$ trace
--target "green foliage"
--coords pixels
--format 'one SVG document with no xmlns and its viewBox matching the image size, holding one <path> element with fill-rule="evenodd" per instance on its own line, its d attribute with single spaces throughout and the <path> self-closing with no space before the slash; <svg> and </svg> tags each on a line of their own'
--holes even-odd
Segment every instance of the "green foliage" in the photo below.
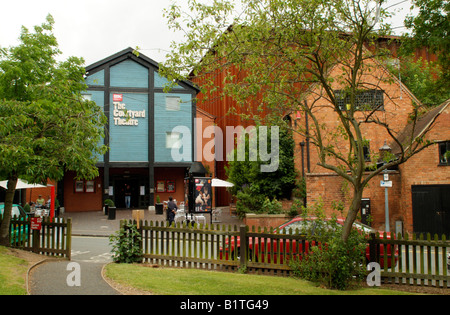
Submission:
<svg viewBox="0 0 450 315">
<path fill-rule="evenodd" d="M 390 64 L 387 65 L 388 69 L 398 78 L 400 75 L 402 81 L 415 96 L 426 106 L 434 106 L 442 104 L 445 101 L 450 98 L 450 86 L 444 83 L 441 79 L 443 75 L 442 69 L 435 63 L 424 61 L 421 59 L 414 61 L 414 56 L 406 56 L 401 59 L 400 70 L 398 65 Z"/>
<path fill-rule="evenodd" d="M 413 8 L 419 9 L 419 13 L 414 16 L 408 16 L 405 21 L 405 25 L 412 33 L 404 35 L 404 45 L 403 49 L 410 54 L 417 48 L 427 47 L 434 53 L 438 54 L 438 61 L 443 71 L 440 84 L 447 87 L 450 83 L 450 37 L 447 35 L 450 28 L 450 20 L 448 16 L 450 12 L 450 2 L 447 0 L 412 0 Z"/>
<path fill-rule="evenodd" d="M 364 252 L 364 245 L 361 245 L 357 238 L 351 235 L 347 242 L 343 241 L 340 234 L 335 234 L 342 233 L 340 228 L 334 235 L 328 237 L 322 245 L 312 247 L 308 254 L 305 254 L 302 260 L 298 261 L 292 261 L 291 266 L 296 276 L 309 281 L 317 282 L 331 289 L 346 290 L 357 284 L 364 279 L 365 273 L 364 264 L 364 260 L 361 253 Z"/>
<path fill-rule="evenodd" d="M 115 204 L 113 200 L 109 199 L 105 199 L 104 204 L 110 207 L 115 207 Z"/>
<path fill-rule="evenodd" d="M 54 22 L 52 17 L 48 16 L 45 24 L 35 27 L 35 32 L 30 32 L 23 27 L 19 46 L 3 49 L 0 60 L 0 173 L 5 179 L 13 175 L 36 182 L 44 182 L 49 178 L 56 180 L 61 179 L 65 171 L 71 170 L 78 173 L 79 177 L 90 178 L 98 176 L 95 155 L 103 154 L 107 148 L 99 144 L 104 135 L 103 127 L 106 119 L 101 108 L 93 102 L 86 101 L 82 94 L 85 89 L 83 59 L 72 57 L 62 62 L 57 62 L 56 57 L 60 54 L 55 37 L 52 32 Z"/>
<path fill-rule="evenodd" d="M 259 159 L 259 155 L 257 161 L 251 161 L 249 155 L 250 150 L 249 145 L 249 138 L 245 139 L 245 157 L 245 161 L 238 161 L 237 156 L 237 148 L 233 153 L 235 157 L 233 161 L 230 161 L 226 170 L 229 181 L 236 185 L 230 190 L 232 194 L 238 198 L 237 211 L 240 216 L 244 216 L 248 212 L 258 213 L 277 212 L 278 204 L 277 200 L 285 198 L 290 200 L 292 191 L 296 186 L 296 180 L 297 174 L 294 163 L 294 143 L 291 132 L 280 127 L 279 148 L 279 167 L 275 172 L 269 173 L 261 172 L 261 166 L 264 162 Z M 271 147 L 270 142 L 266 147 Z M 270 132 L 267 137 L 270 139 Z"/>
<path fill-rule="evenodd" d="M 311 248 L 309 252 L 305 253 L 301 260 L 294 260 L 290 262 L 291 267 L 295 275 L 309 281 L 317 282 L 331 289 L 346 290 L 359 283 L 365 277 L 365 252 L 366 244 L 365 235 L 361 234 L 355 228 L 351 232 L 349 238 L 345 242 L 342 238 L 342 225 L 338 223 L 335 217 L 330 220 L 325 219 L 321 204 L 313 211 L 317 217 L 310 226 L 309 224 L 302 233 L 306 234 L 310 244 L 315 244 Z"/>
<path fill-rule="evenodd" d="M 120 228 L 115 234 L 110 236 L 110 245 L 112 245 L 113 261 L 117 263 L 138 263 L 142 262 L 142 237 L 136 225 L 125 225 Z"/>
<path fill-rule="evenodd" d="M 82 93 L 87 87 L 84 80 L 85 70 L 82 66 L 84 62 L 81 58 L 71 57 L 60 63 L 56 58 L 60 53 L 53 31 L 54 19 L 49 15 L 43 25 L 34 27 L 34 33 L 23 27 L 18 46 L 0 49 L 0 177 L 10 181 L 5 200 L 5 217 L 0 230 L 0 244 L 7 244 L 11 205 L 17 179 L 21 178 L 33 183 L 47 182 L 48 179 L 59 180 L 63 177 L 65 171 L 75 171 L 78 178 L 91 179 L 99 175 L 95 157 L 105 153 L 107 148 L 100 144 L 104 136 L 104 126 L 106 118 L 101 107 L 90 101 L 86 101 Z"/>
<path fill-rule="evenodd" d="M 304 206 L 304 201 L 300 199 L 294 199 L 293 203 L 289 212 L 289 216 L 294 217 L 302 213 Z"/>
<path fill-rule="evenodd" d="M 271 200 L 267 197 L 266 197 L 261 209 L 263 213 L 272 214 L 278 214 L 282 213 L 282 206 L 281 202 L 280 202 L 275 199 Z"/>
</svg>

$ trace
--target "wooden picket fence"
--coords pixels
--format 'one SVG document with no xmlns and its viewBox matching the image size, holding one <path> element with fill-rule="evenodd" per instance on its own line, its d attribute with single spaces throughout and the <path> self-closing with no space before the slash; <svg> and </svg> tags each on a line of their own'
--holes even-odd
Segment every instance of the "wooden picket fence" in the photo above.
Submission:
<svg viewBox="0 0 450 315">
<path fill-rule="evenodd" d="M 10 235 L 11 247 L 44 255 L 62 258 L 71 259 L 71 236 L 72 222 L 70 218 L 66 220 L 62 218 L 55 218 L 52 220 L 48 217 L 42 218 L 41 229 L 39 230 L 31 230 L 31 218 L 17 217 L 13 217 L 11 220 L 11 233 Z M 0 217 L 0 223 L 2 220 L 1 215 Z"/>
<path fill-rule="evenodd" d="M 440 239 L 438 235 L 431 236 L 428 232 L 425 238 L 424 234 L 419 235 L 413 234 L 412 238 L 407 234 L 403 236 L 400 234 L 393 239 L 387 239 L 386 235 L 380 236 L 373 234 L 368 244 L 375 246 L 373 260 L 376 261 L 381 257 L 385 257 L 384 262 L 386 263 L 381 268 L 381 275 L 385 283 L 405 284 L 419 286 L 429 286 L 446 288 L 450 288 L 450 267 L 447 260 L 450 253 L 450 243 L 444 234 Z M 394 268 L 388 268 L 387 263 L 387 253 L 379 250 L 382 243 L 387 249 L 387 245 L 396 246 L 398 251 L 398 258 Z"/>
<path fill-rule="evenodd" d="M 228 271 L 244 270 L 249 273 L 284 276 L 289 276 L 292 272 L 289 261 L 297 258 L 316 244 L 307 241 L 305 236 L 291 231 L 284 234 L 274 233 L 273 229 L 257 230 L 246 226 L 204 225 L 193 225 L 179 224 L 169 227 L 166 222 L 155 222 L 141 221 L 139 225 L 142 241 L 143 262 L 153 264 L 179 268 L 192 268 Z M 389 239 L 385 237 L 372 234 L 368 245 L 370 249 L 370 261 L 379 262 L 384 262 L 380 269 L 383 282 L 450 288 L 450 279 L 446 261 L 450 248 L 450 242 L 445 239 L 413 239 L 403 238 Z M 398 249 L 398 257 L 391 256 L 388 252 L 388 248 Z M 121 227 L 137 223 L 130 221 L 121 221 Z M 265 244 L 254 251 L 249 244 Z"/>
</svg>

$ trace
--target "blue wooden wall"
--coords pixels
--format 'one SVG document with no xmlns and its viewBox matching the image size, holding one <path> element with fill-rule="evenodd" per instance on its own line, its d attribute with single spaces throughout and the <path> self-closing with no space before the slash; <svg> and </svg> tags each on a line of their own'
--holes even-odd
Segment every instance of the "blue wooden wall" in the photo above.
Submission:
<svg viewBox="0 0 450 315">
<path fill-rule="evenodd" d="M 123 101 L 114 103 L 113 100 L 113 93 L 110 94 L 110 162 L 149 162 L 148 153 L 148 129 L 148 94 L 138 93 L 120 93 L 123 97 Z M 145 111 L 145 117 L 117 117 L 117 114 L 121 115 L 121 113 L 130 115 L 131 111 L 140 112 Z M 117 109 L 119 104 L 125 106 L 125 109 Z M 138 123 L 130 125 L 127 123 Z"/>
<path fill-rule="evenodd" d="M 188 131 L 184 136 L 189 138 L 182 150 L 189 154 L 183 162 L 192 162 L 192 126 L 193 122 L 192 111 L 193 101 L 189 90 L 181 86 L 176 86 L 172 93 L 163 93 L 162 89 L 168 81 L 159 75 L 156 68 L 150 64 L 148 68 L 130 58 L 110 67 L 110 81 L 109 112 L 105 114 L 110 118 L 110 128 L 109 132 L 110 140 L 110 162 L 149 162 L 149 118 L 154 122 L 154 162 L 176 162 L 172 157 L 172 148 L 167 148 L 166 141 L 167 133 L 172 132 L 175 127 L 182 126 Z M 86 82 L 90 87 L 98 89 L 94 91 L 91 90 L 87 92 L 98 105 L 103 107 L 105 103 L 104 97 L 105 77 L 104 69 L 87 76 Z M 127 122 L 133 120 L 130 125 L 122 120 L 128 117 L 117 117 L 132 111 L 145 113 L 145 117 L 128 118 Z M 179 108 L 167 108 L 167 97 L 177 97 L 181 100 Z M 112 98 L 114 94 L 121 94 L 124 100 L 115 103 Z M 154 104 L 154 117 L 149 117 L 151 104 Z M 149 88 L 149 76 L 153 76 L 154 86 Z M 117 103 L 126 108 L 118 108 Z M 100 162 L 104 161 L 102 156 Z"/>
<path fill-rule="evenodd" d="M 181 162 L 179 161 L 174 161 L 172 157 L 172 149 L 166 147 L 166 137 L 167 133 L 172 131 L 175 127 L 180 126 L 187 127 L 192 134 L 192 97 L 190 94 L 174 93 L 166 94 L 168 93 L 155 93 L 155 162 Z M 181 101 L 179 108 L 179 110 L 168 110 L 166 106 L 166 97 L 179 97 Z M 183 162 L 192 162 L 192 136 L 189 140 L 182 149 L 189 153 L 189 158 Z M 189 135 L 185 133 L 185 137 L 189 137 Z"/>
<path fill-rule="evenodd" d="M 111 87 L 120 87 L 143 88 L 148 88 L 148 83 L 149 69 L 131 60 L 126 60 L 110 68 L 111 83 Z"/>
</svg>

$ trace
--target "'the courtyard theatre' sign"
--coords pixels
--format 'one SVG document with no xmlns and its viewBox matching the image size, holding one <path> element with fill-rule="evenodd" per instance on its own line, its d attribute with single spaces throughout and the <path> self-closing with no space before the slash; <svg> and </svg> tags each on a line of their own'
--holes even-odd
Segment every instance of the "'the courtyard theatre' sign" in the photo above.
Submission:
<svg viewBox="0 0 450 315">
<path fill-rule="evenodd" d="M 146 110 L 135 110 L 127 109 L 126 105 L 123 101 L 123 94 L 113 94 L 113 105 L 114 107 L 113 112 L 114 124 L 117 126 L 139 126 L 139 122 L 138 118 L 146 118 Z"/>
</svg>

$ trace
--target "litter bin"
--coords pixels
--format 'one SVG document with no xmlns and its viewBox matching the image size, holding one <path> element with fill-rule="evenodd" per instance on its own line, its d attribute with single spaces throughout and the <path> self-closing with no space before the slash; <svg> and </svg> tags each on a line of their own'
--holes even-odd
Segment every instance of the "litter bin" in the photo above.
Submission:
<svg viewBox="0 0 450 315">
<path fill-rule="evenodd" d="M 109 207 L 108 212 L 108 220 L 115 220 L 116 218 L 116 207 Z"/>
</svg>

